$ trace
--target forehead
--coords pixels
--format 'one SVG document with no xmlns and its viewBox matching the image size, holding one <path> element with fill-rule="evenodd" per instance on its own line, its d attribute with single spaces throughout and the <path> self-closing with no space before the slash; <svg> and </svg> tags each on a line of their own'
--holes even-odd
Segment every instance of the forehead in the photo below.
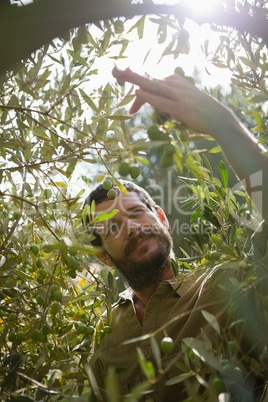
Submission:
<svg viewBox="0 0 268 402">
<path fill-rule="evenodd" d="M 145 206 L 144 202 L 140 199 L 139 195 L 135 192 L 130 192 L 127 194 L 125 194 L 121 192 L 120 195 L 113 200 L 105 200 L 97 204 L 96 205 L 96 212 L 104 212 L 109 211 L 114 209 L 118 209 L 121 212 L 128 212 L 128 210 L 136 206 Z"/>
</svg>

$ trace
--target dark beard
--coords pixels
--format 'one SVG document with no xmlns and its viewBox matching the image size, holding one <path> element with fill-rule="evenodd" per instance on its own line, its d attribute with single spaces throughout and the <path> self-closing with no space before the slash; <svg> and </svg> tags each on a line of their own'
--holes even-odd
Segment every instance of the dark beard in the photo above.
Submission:
<svg viewBox="0 0 268 402">
<path fill-rule="evenodd" d="M 120 259 L 116 259 L 109 255 L 115 265 L 122 274 L 130 287 L 137 291 L 142 291 L 151 285 L 160 283 L 164 274 L 170 266 L 170 254 L 173 244 L 172 239 L 170 234 L 162 229 L 157 232 L 158 233 L 153 232 L 149 235 L 148 231 L 139 233 L 138 235 L 130 239 L 124 251 L 125 256 Z M 147 257 L 140 261 L 132 261 L 128 256 L 135 247 L 140 238 L 150 237 L 148 236 L 157 236 L 159 247 Z"/>
</svg>

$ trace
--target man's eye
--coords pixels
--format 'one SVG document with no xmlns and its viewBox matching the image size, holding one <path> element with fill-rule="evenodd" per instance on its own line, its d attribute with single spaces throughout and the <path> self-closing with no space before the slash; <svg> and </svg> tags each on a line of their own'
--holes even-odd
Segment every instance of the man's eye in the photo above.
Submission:
<svg viewBox="0 0 268 402">
<path fill-rule="evenodd" d="M 114 224 L 110 226 L 108 230 L 107 235 L 108 235 L 117 231 L 118 229 L 118 225 Z"/>
<path fill-rule="evenodd" d="M 142 213 L 143 211 L 143 209 L 138 209 L 134 211 L 133 210 L 133 215 L 138 215 Z"/>
</svg>

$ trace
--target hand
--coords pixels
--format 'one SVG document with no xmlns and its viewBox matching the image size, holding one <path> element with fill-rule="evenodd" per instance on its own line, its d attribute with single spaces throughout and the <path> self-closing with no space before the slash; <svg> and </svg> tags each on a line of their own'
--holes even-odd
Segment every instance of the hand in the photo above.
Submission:
<svg viewBox="0 0 268 402">
<path fill-rule="evenodd" d="M 124 71 L 114 68 L 113 73 L 114 77 L 119 81 L 123 82 L 127 81 L 140 87 L 136 91 L 136 98 L 129 112 L 131 114 L 137 112 L 143 104 L 147 102 L 157 109 L 167 113 L 177 120 L 185 126 L 197 132 L 207 134 L 213 137 L 218 142 L 237 175 L 244 181 L 246 189 L 262 214 L 264 219 L 268 221 L 268 186 L 264 185 L 267 181 L 268 163 L 268 157 L 262 152 L 266 150 L 258 144 L 256 138 L 244 127 L 230 110 L 210 96 L 200 91 L 193 85 L 179 75 L 173 75 L 163 80 L 153 79 L 149 77 L 143 77 L 135 73 L 128 69 Z M 263 177 L 262 184 L 262 192 L 254 190 L 255 184 L 254 175 L 261 173 Z"/>
<path fill-rule="evenodd" d="M 175 74 L 163 80 L 153 79 L 149 77 L 144 77 L 129 70 L 131 69 L 119 70 L 116 66 L 113 70 L 113 75 L 118 81 L 129 82 L 139 86 L 139 89 L 136 90 L 136 98 L 129 112 L 131 114 L 136 113 L 144 103 L 148 102 L 155 108 L 167 113 L 181 123 L 194 131 L 211 135 L 216 138 L 220 125 L 230 123 L 237 124 L 236 118 L 226 107 L 210 96 L 200 91 L 185 79 L 177 74 Z"/>
</svg>

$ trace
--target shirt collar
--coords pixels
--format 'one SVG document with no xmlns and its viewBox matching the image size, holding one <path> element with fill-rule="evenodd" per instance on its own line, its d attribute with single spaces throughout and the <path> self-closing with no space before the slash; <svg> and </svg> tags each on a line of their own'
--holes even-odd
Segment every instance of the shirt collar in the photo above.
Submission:
<svg viewBox="0 0 268 402">
<path fill-rule="evenodd" d="M 186 273 L 179 273 L 178 277 L 167 280 L 163 282 L 161 282 L 160 286 L 165 284 L 169 284 L 178 295 L 181 296 L 187 291 L 192 284 L 196 282 L 197 278 L 194 274 L 197 272 L 188 272 Z M 127 289 L 120 293 L 118 302 L 115 304 L 125 303 L 123 302 L 129 301 L 133 301 L 134 292 L 131 288 L 127 288 Z"/>
</svg>

